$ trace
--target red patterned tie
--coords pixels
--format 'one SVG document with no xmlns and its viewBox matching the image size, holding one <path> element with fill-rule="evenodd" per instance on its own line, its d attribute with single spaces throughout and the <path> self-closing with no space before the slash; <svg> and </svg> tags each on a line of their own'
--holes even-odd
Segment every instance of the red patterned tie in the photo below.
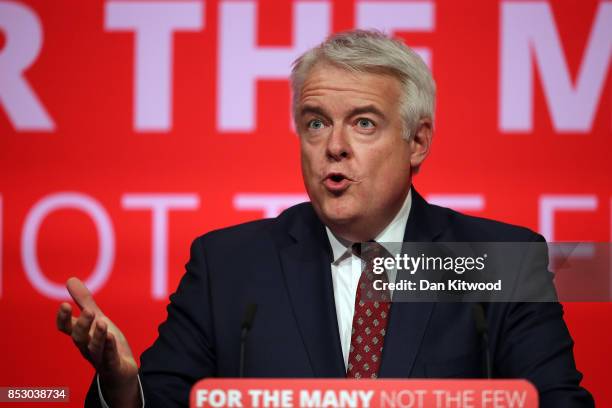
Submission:
<svg viewBox="0 0 612 408">
<path fill-rule="evenodd" d="M 365 263 L 365 267 L 362 272 L 359 280 L 355 302 L 355 311 L 353 316 L 351 342 L 347 370 L 347 378 L 377 378 L 381 360 L 389 313 L 391 305 L 388 293 L 373 290 L 373 281 L 379 279 L 388 282 L 386 271 L 378 276 L 373 273 L 373 258 L 381 256 L 386 256 L 387 252 L 379 244 L 371 242 L 366 245 L 362 254 L 359 248 L 360 244 L 353 245 L 353 250 Z"/>
</svg>

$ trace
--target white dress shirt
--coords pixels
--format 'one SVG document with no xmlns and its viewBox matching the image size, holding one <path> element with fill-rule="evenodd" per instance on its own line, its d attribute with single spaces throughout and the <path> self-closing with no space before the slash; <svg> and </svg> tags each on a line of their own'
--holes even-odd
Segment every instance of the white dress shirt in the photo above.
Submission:
<svg viewBox="0 0 612 408">
<path fill-rule="evenodd" d="M 362 260 L 353 253 L 351 248 L 352 244 L 335 236 L 327 226 L 326 231 L 331 245 L 334 260 L 331 265 L 333 287 L 338 326 L 345 366 L 347 366 L 351 339 L 352 323 L 355 307 L 355 300 L 358 283 L 362 270 Z M 412 198 L 410 189 L 401 208 L 394 218 L 374 240 L 381 243 L 402 242 L 411 207 Z M 103 408 L 109 408 L 103 397 L 98 376 L 97 377 L 98 392 Z M 396 270 L 387 270 L 389 282 L 395 282 Z M 142 386 L 138 377 L 140 393 L 143 403 L 141 407 L 145 406 Z"/>
<path fill-rule="evenodd" d="M 99 374 L 96 375 L 96 380 L 98 391 L 99 398 L 102 406 L 104 408 L 109 408 L 109 407 L 106 401 L 103 396 L 100 383 Z M 138 377 L 138 381 L 140 396 L 142 403 L 141 407 L 144 408 L 145 404 L 144 395 L 141 382 L 139 376 Z"/>
<path fill-rule="evenodd" d="M 331 265 L 332 281 L 338 326 L 345 367 L 348 365 L 348 361 L 351 339 L 352 323 L 355 307 L 355 299 L 358 284 L 362 270 L 362 260 L 354 254 L 351 247 L 353 243 L 337 237 L 326 226 L 326 231 L 331 245 L 334 260 Z M 374 240 L 382 244 L 394 242 L 395 243 L 402 242 L 411 207 L 411 190 L 409 190 L 403 205 L 394 218 Z M 387 270 L 389 282 L 395 282 L 396 270 Z"/>
</svg>

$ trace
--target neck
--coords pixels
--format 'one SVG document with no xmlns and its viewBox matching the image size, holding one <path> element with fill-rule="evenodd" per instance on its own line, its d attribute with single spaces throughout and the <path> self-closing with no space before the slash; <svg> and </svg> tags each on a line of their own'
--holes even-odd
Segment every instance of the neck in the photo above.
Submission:
<svg viewBox="0 0 612 408">
<path fill-rule="evenodd" d="M 352 222 L 349 224 L 336 224 L 330 223 L 328 226 L 332 233 L 338 237 L 349 242 L 366 242 L 375 239 L 393 219 L 393 213 L 392 216 L 375 223 L 368 219 L 364 220 L 361 222 Z"/>
</svg>

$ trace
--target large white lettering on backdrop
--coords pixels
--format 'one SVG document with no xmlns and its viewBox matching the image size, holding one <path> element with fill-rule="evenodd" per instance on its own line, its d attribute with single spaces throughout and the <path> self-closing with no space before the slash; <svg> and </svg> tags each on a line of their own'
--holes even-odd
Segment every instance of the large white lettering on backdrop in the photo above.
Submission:
<svg viewBox="0 0 612 408">
<path fill-rule="evenodd" d="M 598 6 L 575 83 L 571 79 L 567 63 L 564 57 L 559 37 L 549 4 L 543 1 L 529 2 L 503 2 L 501 9 L 501 30 L 500 99 L 499 103 L 500 115 L 500 129 L 504 132 L 531 132 L 533 128 L 533 91 L 534 85 L 532 61 L 536 64 L 541 79 L 545 97 L 551 116 L 553 126 L 557 132 L 579 132 L 586 133 L 591 130 L 595 115 L 608 74 L 612 52 L 612 2 L 601 2 Z"/>
<path fill-rule="evenodd" d="M 559 36 L 572 34 L 559 33 L 549 1 L 503 1 L 500 8 L 499 128 L 502 132 L 525 133 L 533 130 L 533 63 L 538 68 L 554 131 L 587 133 L 591 130 L 609 73 L 612 48 L 612 2 L 602 0 L 597 7 L 575 81 L 571 78 Z M 263 79 L 286 80 L 293 60 L 306 49 L 322 40 L 331 31 L 332 3 L 323 1 L 295 1 L 293 5 L 293 37 L 291 46 L 257 46 L 257 1 L 220 1 L 219 8 L 217 103 L 217 130 L 221 132 L 253 132 L 256 127 L 256 82 Z M 134 60 L 134 131 L 139 132 L 169 132 L 172 127 L 172 99 L 173 35 L 177 32 L 203 31 L 205 2 L 200 0 L 168 1 L 109 1 L 105 2 L 105 27 L 107 31 L 131 31 L 135 33 Z M 44 42 L 41 21 L 30 7 L 11 1 L 0 1 L 0 27 L 5 34 L 6 43 L 0 53 L 0 103 L 16 131 L 55 131 L 55 123 L 23 73 L 36 62 Z M 434 32 L 436 26 L 435 1 L 356 1 L 355 6 L 355 25 L 360 28 L 377 28 L 390 32 Z M 432 63 L 432 49 L 416 47 L 427 63 Z"/>
</svg>

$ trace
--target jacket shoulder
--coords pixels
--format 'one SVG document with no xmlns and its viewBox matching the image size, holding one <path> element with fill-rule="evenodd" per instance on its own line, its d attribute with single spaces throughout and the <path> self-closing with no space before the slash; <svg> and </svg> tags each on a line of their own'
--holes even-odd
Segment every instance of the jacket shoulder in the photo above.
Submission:
<svg viewBox="0 0 612 408">
<path fill-rule="evenodd" d="M 528 228 L 503 222 L 485 218 L 467 215 L 451 209 L 430 204 L 431 210 L 438 217 L 446 219 L 448 228 L 458 241 L 477 242 L 475 241 L 488 242 L 518 242 L 545 241 L 544 237 Z"/>
<path fill-rule="evenodd" d="M 213 249 L 226 249 L 234 250 L 245 244 L 268 239 L 282 231 L 287 231 L 291 225 L 301 218 L 311 217 L 314 212 L 312 205 L 308 202 L 304 202 L 293 206 L 283 211 L 280 215 L 275 218 L 271 218 L 256 220 L 239 224 L 232 226 L 210 231 L 196 238 L 196 241 Z"/>
</svg>

